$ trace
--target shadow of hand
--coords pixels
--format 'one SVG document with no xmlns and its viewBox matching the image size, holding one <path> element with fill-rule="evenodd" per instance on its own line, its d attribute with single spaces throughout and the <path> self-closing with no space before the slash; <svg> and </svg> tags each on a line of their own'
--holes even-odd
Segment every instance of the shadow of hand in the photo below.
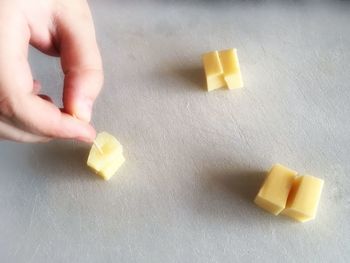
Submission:
<svg viewBox="0 0 350 263">
<path fill-rule="evenodd" d="M 86 165 L 86 161 L 88 156 L 89 150 L 89 146 L 69 141 L 54 141 L 46 144 L 39 144 L 33 146 L 33 153 L 30 158 L 32 168 L 36 174 L 40 174 L 49 177 L 53 177 L 58 175 L 62 178 L 70 178 L 79 176 L 84 175 L 89 175 L 85 177 L 96 178 L 89 171 Z"/>
</svg>

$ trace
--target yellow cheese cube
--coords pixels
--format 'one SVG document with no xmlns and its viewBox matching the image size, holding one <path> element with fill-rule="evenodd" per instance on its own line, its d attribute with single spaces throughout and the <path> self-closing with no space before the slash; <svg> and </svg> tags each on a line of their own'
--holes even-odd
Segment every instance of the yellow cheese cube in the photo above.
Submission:
<svg viewBox="0 0 350 263">
<path fill-rule="evenodd" d="M 113 161 L 109 163 L 105 166 L 99 171 L 96 173 L 101 176 L 106 180 L 109 180 L 117 171 L 125 161 L 123 154 L 118 154 Z"/>
<path fill-rule="evenodd" d="M 202 58 L 203 61 L 206 78 L 207 84 L 207 90 L 210 91 L 220 88 L 224 86 L 225 86 L 225 82 L 223 74 L 223 69 L 220 60 L 219 55 L 217 51 L 215 51 L 204 54 Z"/>
<path fill-rule="evenodd" d="M 317 209 L 321 194 L 324 182 L 323 180 L 312 176 L 307 175 L 305 176 L 301 176 L 296 179 L 290 192 L 285 210 L 281 213 L 293 218 L 301 222 L 305 222 L 314 219 L 316 215 Z"/>
<path fill-rule="evenodd" d="M 275 215 L 278 215 L 285 208 L 290 190 L 298 173 L 279 164 L 275 164 L 272 168 L 268 174 L 260 190 L 255 199 L 255 203 L 262 208 L 266 210 Z"/>
<path fill-rule="evenodd" d="M 203 61 L 206 77 L 207 83 L 207 87 L 208 91 L 210 91 L 226 86 L 230 89 L 241 88 L 243 87 L 243 83 L 236 49 L 229 49 L 218 52 L 218 51 L 210 52 L 203 55 Z"/>
<path fill-rule="evenodd" d="M 87 165 L 92 168 L 95 172 L 101 176 L 106 180 L 110 179 L 124 161 L 122 145 L 118 142 L 116 138 L 106 132 L 103 132 L 98 134 L 92 147 L 90 151 L 89 156 L 87 161 Z"/>
<path fill-rule="evenodd" d="M 228 88 L 230 89 L 241 88 L 243 87 L 243 84 L 239 62 L 236 49 L 228 49 L 230 50 L 219 51 L 219 56 L 223 70 L 224 74 L 224 79 Z"/>
</svg>

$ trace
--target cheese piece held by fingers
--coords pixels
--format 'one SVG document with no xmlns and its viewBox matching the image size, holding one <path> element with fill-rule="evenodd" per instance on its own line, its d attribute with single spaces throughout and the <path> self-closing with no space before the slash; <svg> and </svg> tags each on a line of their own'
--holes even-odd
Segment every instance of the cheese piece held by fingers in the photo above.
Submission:
<svg viewBox="0 0 350 263">
<path fill-rule="evenodd" d="M 93 169 L 98 175 L 102 176 L 105 180 L 109 180 L 116 172 L 123 163 L 124 163 L 125 159 L 123 155 L 123 148 L 116 138 L 106 132 L 100 132 L 97 136 L 91 149 L 89 155 L 87 162 L 87 165 Z"/>
</svg>

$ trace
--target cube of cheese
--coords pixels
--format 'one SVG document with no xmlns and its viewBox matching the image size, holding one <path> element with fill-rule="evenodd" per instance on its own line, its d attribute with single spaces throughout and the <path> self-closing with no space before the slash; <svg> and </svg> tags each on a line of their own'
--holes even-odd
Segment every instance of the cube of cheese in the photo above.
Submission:
<svg viewBox="0 0 350 263">
<path fill-rule="evenodd" d="M 230 89 L 241 88 L 243 87 L 243 83 L 236 49 L 229 49 L 218 52 L 218 51 L 209 52 L 203 55 L 203 61 L 205 73 L 206 74 L 207 86 L 208 91 L 210 91 L 226 86 Z"/>
<path fill-rule="evenodd" d="M 236 49 L 230 49 L 228 50 L 220 51 L 219 54 L 220 59 L 224 74 L 224 79 L 227 86 L 230 89 L 242 88 L 243 84 L 239 62 Z"/>
<path fill-rule="evenodd" d="M 112 162 L 108 163 L 109 164 L 105 166 L 97 173 L 101 176 L 106 180 L 109 180 L 117 171 L 122 165 L 125 161 L 123 154 L 121 154 L 117 156 L 116 157 Z"/>
<path fill-rule="evenodd" d="M 316 215 L 317 209 L 321 194 L 324 183 L 324 180 L 308 175 L 303 176 L 299 176 L 295 181 L 289 195 L 285 210 L 281 213 L 301 222 L 305 222 L 314 219 Z"/>
<path fill-rule="evenodd" d="M 87 165 L 93 169 L 98 175 L 102 176 L 105 180 L 109 180 L 122 164 L 125 160 L 123 156 L 123 150 L 122 145 L 118 142 L 116 138 L 106 132 L 103 132 L 98 134 L 92 147 L 90 151 L 89 156 L 87 161 Z"/>
<path fill-rule="evenodd" d="M 219 55 L 217 51 L 215 51 L 204 54 L 202 58 L 203 61 L 206 78 L 207 84 L 207 90 L 210 91 L 220 88 L 224 86 L 225 86 L 225 82 L 223 74 L 223 69 L 220 60 Z"/>
<path fill-rule="evenodd" d="M 262 208 L 266 210 L 275 215 L 277 215 L 282 211 L 283 211 L 286 205 L 289 193 L 292 187 L 294 180 L 298 173 L 279 164 L 275 164 L 272 168 L 268 174 L 262 186 L 255 199 L 255 203 Z"/>
</svg>

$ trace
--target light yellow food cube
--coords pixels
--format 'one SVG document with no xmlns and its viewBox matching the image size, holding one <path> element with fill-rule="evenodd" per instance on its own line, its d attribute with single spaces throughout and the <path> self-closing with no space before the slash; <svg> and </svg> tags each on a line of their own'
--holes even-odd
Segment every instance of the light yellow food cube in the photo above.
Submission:
<svg viewBox="0 0 350 263">
<path fill-rule="evenodd" d="M 118 142 L 116 138 L 106 132 L 102 132 L 97 135 L 94 144 L 90 151 L 89 156 L 87 161 L 87 165 L 92 168 L 95 172 L 101 176 L 106 180 L 110 179 L 124 161 L 122 145 Z"/>
<path fill-rule="evenodd" d="M 224 86 L 225 86 L 225 82 L 223 74 L 223 69 L 220 60 L 219 55 L 217 51 L 215 51 L 204 54 L 202 58 L 206 77 L 207 85 L 207 90 L 210 91 L 220 88 Z"/>
<path fill-rule="evenodd" d="M 296 179 L 290 192 L 285 210 L 281 213 L 301 222 L 305 222 L 314 219 L 316 215 L 318 205 L 324 184 L 324 180 L 308 175 L 300 176 Z"/>
<path fill-rule="evenodd" d="M 272 168 L 268 174 L 262 186 L 255 199 L 255 203 L 262 208 L 266 210 L 275 215 L 278 215 L 285 208 L 287 201 L 288 196 L 293 184 L 294 180 L 298 173 L 279 164 L 275 164 Z"/>
<path fill-rule="evenodd" d="M 218 52 L 218 51 L 210 52 L 203 55 L 203 62 L 206 76 L 207 86 L 208 91 L 210 91 L 226 86 L 230 89 L 242 88 L 243 84 L 239 62 L 236 49 L 229 49 Z"/>
<path fill-rule="evenodd" d="M 101 176 L 106 180 L 109 180 L 117 171 L 122 165 L 125 161 L 123 154 L 119 154 L 113 161 L 109 163 L 101 169 L 98 173 Z"/>
<path fill-rule="evenodd" d="M 230 89 L 242 88 L 243 84 L 239 62 L 236 49 L 228 49 L 230 50 L 219 51 L 219 56 L 223 70 L 224 74 L 224 79 L 227 87 Z"/>
</svg>

